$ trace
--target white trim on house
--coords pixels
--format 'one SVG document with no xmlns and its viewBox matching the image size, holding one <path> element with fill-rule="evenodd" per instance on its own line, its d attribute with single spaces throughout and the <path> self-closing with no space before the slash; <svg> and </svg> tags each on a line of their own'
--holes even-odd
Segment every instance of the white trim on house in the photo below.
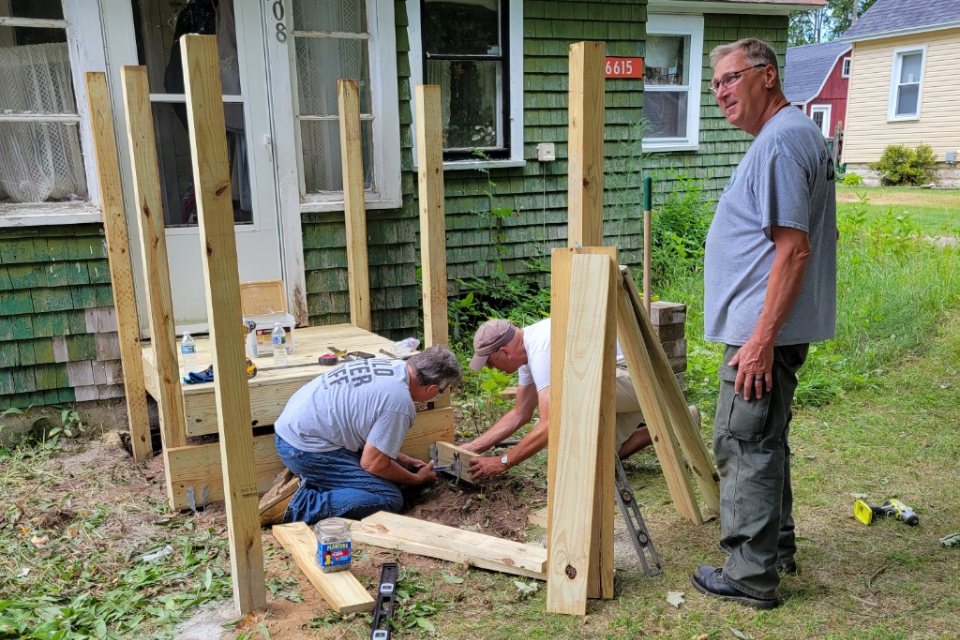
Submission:
<svg viewBox="0 0 960 640">
<path fill-rule="evenodd" d="M 505 0 L 509 5 L 509 58 L 505 63 L 509 65 L 510 113 L 510 140 L 509 159 L 444 161 L 443 170 L 476 170 L 518 167 L 525 166 L 523 128 L 523 0 Z M 415 112 L 413 105 L 416 87 L 423 84 L 424 78 L 420 14 L 420 0 L 406 0 L 409 48 L 411 112 Z M 413 166 L 417 167 L 416 124 L 414 117 L 411 126 Z"/>
<path fill-rule="evenodd" d="M 927 45 L 913 45 L 894 49 L 892 67 L 890 77 L 890 90 L 888 100 L 887 122 L 901 121 L 915 121 L 920 119 L 923 90 L 923 81 L 927 57 Z M 918 88 L 916 114 L 900 115 L 896 114 L 898 91 L 901 84 L 899 80 L 902 69 L 903 56 L 918 52 L 922 54 L 919 78 L 917 82 Z"/>
<path fill-rule="evenodd" d="M 832 106 L 828 104 L 819 104 L 815 105 L 810 105 L 809 113 L 808 115 L 813 121 L 815 112 L 823 113 L 823 119 L 821 125 L 821 131 L 825 138 L 830 138 L 830 130 L 832 110 Z"/>
<path fill-rule="evenodd" d="M 849 78 L 851 73 L 852 65 L 852 56 L 841 59 L 841 78 Z"/>
<path fill-rule="evenodd" d="M 687 16 L 656 14 L 649 14 L 646 30 L 648 35 L 680 35 L 689 37 L 689 50 L 686 63 L 689 67 L 685 74 L 688 80 L 686 85 L 644 86 L 644 92 L 672 91 L 685 90 L 688 95 L 686 136 L 682 138 L 644 138 L 642 142 L 643 151 L 651 152 L 699 151 L 700 104 L 702 91 L 701 81 L 703 54 L 703 17 L 691 15 Z"/>
<path fill-rule="evenodd" d="M 650 0 L 647 7 L 649 12 L 668 12 L 672 14 L 688 14 L 692 15 L 715 14 L 774 15 L 789 15 L 792 11 L 817 10 L 823 7 L 823 3 L 802 2 L 798 1 L 792 2 L 765 2 L 753 0 L 706 1 L 696 0 Z"/>
<path fill-rule="evenodd" d="M 913 35 L 920 35 L 936 31 L 960 28 L 960 21 L 952 21 L 950 22 L 934 25 L 927 25 L 905 29 L 874 33 L 861 36 L 841 36 L 839 40 L 845 42 L 859 42 Z"/>
</svg>

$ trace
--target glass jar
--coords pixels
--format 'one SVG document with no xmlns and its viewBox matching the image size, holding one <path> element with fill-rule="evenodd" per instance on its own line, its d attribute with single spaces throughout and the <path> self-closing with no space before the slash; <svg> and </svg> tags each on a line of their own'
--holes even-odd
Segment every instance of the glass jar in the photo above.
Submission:
<svg viewBox="0 0 960 640">
<path fill-rule="evenodd" d="M 351 540 L 348 520 L 337 518 L 330 518 L 318 522 L 314 527 L 314 532 L 318 540 L 317 562 L 321 570 L 326 573 L 349 570 L 351 562 Z"/>
</svg>

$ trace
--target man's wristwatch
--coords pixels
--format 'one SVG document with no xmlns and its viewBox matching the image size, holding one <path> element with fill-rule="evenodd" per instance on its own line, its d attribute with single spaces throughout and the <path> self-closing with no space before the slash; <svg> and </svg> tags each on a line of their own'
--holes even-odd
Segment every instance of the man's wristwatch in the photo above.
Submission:
<svg viewBox="0 0 960 640">
<path fill-rule="evenodd" d="M 509 469 L 509 463 L 508 456 L 509 455 L 505 454 L 500 458 L 500 462 L 505 466 L 505 468 Z"/>
</svg>

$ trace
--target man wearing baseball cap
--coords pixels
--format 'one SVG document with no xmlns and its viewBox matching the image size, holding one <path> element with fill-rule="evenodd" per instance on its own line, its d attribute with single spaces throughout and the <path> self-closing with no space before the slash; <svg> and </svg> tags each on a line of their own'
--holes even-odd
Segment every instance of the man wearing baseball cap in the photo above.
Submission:
<svg viewBox="0 0 960 640">
<path fill-rule="evenodd" d="M 476 332 L 474 340 L 474 354 L 469 367 L 477 372 L 487 365 L 508 374 L 519 373 L 519 383 L 515 406 L 481 436 L 471 442 L 460 446 L 475 453 L 482 453 L 501 442 L 531 420 L 534 410 L 539 407 L 540 421 L 519 443 L 500 456 L 474 458 L 467 469 L 475 481 L 499 474 L 532 456 L 547 446 L 549 429 L 550 319 L 548 318 L 523 328 L 518 328 L 507 320 L 495 319 L 485 322 Z M 651 440 L 647 427 L 641 425 L 643 417 L 618 343 L 617 348 L 617 433 L 616 442 L 618 456 L 622 459 L 649 445 Z"/>
</svg>

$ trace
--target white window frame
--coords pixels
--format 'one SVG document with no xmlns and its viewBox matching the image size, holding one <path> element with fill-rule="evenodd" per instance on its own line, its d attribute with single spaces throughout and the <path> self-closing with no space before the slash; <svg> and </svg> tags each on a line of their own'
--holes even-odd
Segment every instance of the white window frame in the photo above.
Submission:
<svg viewBox="0 0 960 640">
<path fill-rule="evenodd" d="M 821 127 L 821 132 L 825 138 L 829 138 L 831 134 L 830 129 L 832 110 L 832 105 L 817 104 L 819 105 L 811 105 L 809 117 L 813 120 L 813 118 L 815 112 L 823 113 L 823 121 Z"/>
<path fill-rule="evenodd" d="M 841 78 L 847 78 L 850 76 L 850 72 L 852 63 L 852 58 L 848 56 L 842 59 L 841 68 Z"/>
<path fill-rule="evenodd" d="M 699 151 L 700 112 L 702 93 L 701 85 L 703 62 L 703 15 L 690 15 L 686 16 L 674 15 L 649 14 L 646 31 L 648 35 L 669 35 L 688 36 L 690 44 L 688 59 L 689 68 L 687 85 L 679 86 L 644 86 L 644 92 L 668 91 L 673 92 L 684 89 L 688 92 L 687 119 L 687 135 L 682 138 L 644 138 L 642 142 L 643 151 L 651 152 Z"/>
<path fill-rule="evenodd" d="M 922 45 L 894 49 L 893 60 L 888 101 L 888 108 L 887 121 L 915 121 L 920 119 L 923 89 L 923 81 L 927 56 L 927 45 Z M 899 81 L 902 69 L 903 58 L 908 54 L 921 53 L 920 77 L 917 83 L 918 87 L 917 106 L 915 114 L 900 115 L 896 113 L 898 92 L 901 85 Z"/>
<path fill-rule="evenodd" d="M 508 4 L 509 18 L 508 39 L 509 37 L 509 75 L 510 109 L 509 116 L 510 138 L 509 157 L 503 159 L 443 161 L 444 170 L 458 170 L 519 167 L 525 166 L 523 141 L 523 0 L 503 0 Z M 420 0 L 406 0 L 406 5 L 409 25 L 408 32 L 409 48 L 411 112 L 416 87 L 422 85 L 424 80 L 423 57 L 421 27 Z M 411 125 L 411 132 L 413 139 L 413 157 L 414 169 L 417 165 L 416 132 L 415 117 Z"/>
<path fill-rule="evenodd" d="M 92 132 L 87 103 L 85 72 L 102 71 L 106 68 L 99 11 L 80 10 L 79 3 L 68 0 L 62 3 L 64 14 L 64 21 L 23 18 L 0 18 L 0 25 L 11 26 L 51 26 L 55 28 L 65 27 L 80 130 L 81 151 L 83 156 L 88 198 L 85 202 L 12 203 L 0 204 L 0 227 L 22 227 L 52 225 L 67 225 L 102 222 L 98 177 L 92 146 Z M 13 120 L 16 116 L 0 116 L 1 120 Z"/>
<path fill-rule="evenodd" d="M 367 20 L 370 47 L 369 54 L 370 67 L 368 71 L 372 113 L 372 133 L 374 142 L 373 161 L 373 189 L 365 189 L 365 209 L 394 209 L 402 206 L 400 138 L 394 7 L 393 0 L 366 0 Z M 292 42 L 288 48 L 291 95 L 292 121 L 297 152 L 296 156 L 299 192 L 302 196 L 299 207 L 301 212 L 336 212 L 344 210 L 343 190 L 306 194 L 303 169 L 302 147 L 298 122 L 299 115 L 299 97 L 295 47 Z M 288 10 L 286 25 L 289 33 L 293 34 L 293 10 Z"/>
</svg>

